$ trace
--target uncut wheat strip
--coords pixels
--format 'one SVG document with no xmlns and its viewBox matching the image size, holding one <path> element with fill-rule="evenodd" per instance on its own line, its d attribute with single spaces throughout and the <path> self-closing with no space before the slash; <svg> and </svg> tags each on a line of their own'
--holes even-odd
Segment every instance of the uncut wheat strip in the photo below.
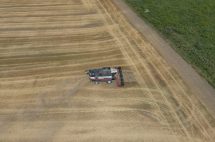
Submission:
<svg viewBox="0 0 215 142">
<path fill-rule="evenodd" d="M 53 49 L 59 49 L 67 47 L 75 50 L 78 49 L 83 49 L 87 50 L 87 48 L 99 48 L 97 49 L 105 47 L 106 48 L 111 47 L 115 44 L 115 40 L 110 38 L 111 39 L 109 39 L 94 41 L 89 42 L 89 41 L 76 42 L 67 42 L 52 44 L 54 43 L 42 43 L 38 44 L 31 42 L 32 43 L 15 44 L 10 44 L 6 46 L 5 45 L 1 47 L 0 48 L 0 55 L 3 52 L 8 52 L 17 50 L 17 51 L 34 50 Z"/>
<path fill-rule="evenodd" d="M 102 49 L 102 50 L 106 51 L 108 50 L 112 50 L 116 47 L 114 45 L 112 46 L 102 46 L 94 47 L 96 46 L 89 47 L 91 46 L 87 45 L 89 49 L 88 49 L 85 47 L 83 48 L 67 46 L 54 47 L 50 46 L 50 48 L 44 48 L 46 47 L 38 48 L 32 48 L 18 49 L 8 50 L 1 53 L 0 52 L 0 57 L 3 58 L 19 56 L 28 56 L 32 55 L 33 56 L 47 54 L 54 54 L 71 53 L 75 53 L 73 54 L 81 53 L 92 52 L 96 52 Z"/>
<path fill-rule="evenodd" d="M 83 10 L 78 9 L 76 10 L 71 9 L 69 10 L 62 10 L 63 12 L 53 11 L 37 11 L 29 13 L 30 12 L 17 12 L 11 13 L 5 12 L 1 12 L 0 17 L 1 18 L 8 18 L 23 17 L 40 17 L 55 16 L 73 15 L 82 15 L 95 14 L 96 12 L 97 11 L 92 11 L 90 14 L 87 10 L 83 9 Z"/>
<path fill-rule="evenodd" d="M 43 30 L 52 29 L 58 29 L 63 28 L 61 29 L 68 28 L 72 28 L 70 29 L 77 28 L 95 27 L 97 27 L 102 26 L 102 22 L 97 20 L 84 20 L 80 21 L 65 21 L 47 22 L 43 22 L 25 23 L 11 23 L 1 24 L 0 22 L 0 31 L 13 31 L 30 30 L 34 31 L 40 29 L 38 30 L 45 29 Z"/>
<path fill-rule="evenodd" d="M 4 48 L 13 48 L 17 46 L 26 45 L 31 45 L 34 47 L 38 45 L 40 46 L 43 45 L 56 45 L 68 43 L 79 44 L 81 45 L 80 40 L 82 40 L 82 43 L 99 42 L 103 42 L 111 40 L 112 38 L 110 35 L 104 32 L 99 32 L 101 33 L 90 33 L 80 34 L 70 35 L 72 34 L 66 35 L 62 33 L 60 34 L 62 35 L 58 35 L 40 36 L 22 37 L 14 37 L 0 38 L 0 47 Z"/>
<path fill-rule="evenodd" d="M 22 5 L 24 6 L 16 6 L 18 7 L 14 6 L 2 7 L 2 4 L 0 7 L 0 12 L 16 13 L 17 12 L 28 12 L 26 11 L 30 12 L 45 11 L 55 11 L 72 10 L 70 9 L 77 10 L 84 9 L 86 8 L 82 5 L 62 4 L 57 4 L 59 5 L 53 4 L 54 5 L 49 4 L 51 5 L 35 5 L 30 7 L 26 6 Z"/>
<path fill-rule="evenodd" d="M 16 70 L 16 71 L 28 69 L 44 68 L 49 67 L 54 67 L 58 66 L 59 67 L 63 66 L 65 67 L 73 64 L 76 65 L 77 63 L 82 64 L 84 65 L 85 63 L 99 61 L 97 60 L 102 60 L 107 59 L 103 56 L 100 56 L 96 55 L 95 57 L 93 56 L 89 58 L 89 57 L 84 58 L 80 59 L 76 58 L 78 59 L 69 60 L 59 61 L 51 62 L 51 61 L 32 63 L 12 64 L 14 65 L 1 65 L 0 72 L 2 73 L 6 71 L 9 71 Z M 122 57 L 120 53 L 114 53 L 113 55 L 109 55 L 106 57 L 111 58 L 116 58 L 121 59 Z"/>
<path fill-rule="evenodd" d="M 108 59 L 103 56 L 98 56 L 96 57 L 89 58 L 85 58 L 81 60 L 70 60 L 58 61 L 53 62 L 49 61 L 44 62 L 32 63 L 28 63 L 16 64 L 11 66 L 7 65 L 5 66 L 1 66 L 1 69 L 2 73 L 7 70 L 9 71 L 11 70 L 15 70 L 20 71 L 18 70 L 32 69 L 30 68 L 35 69 L 40 68 L 42 69 L 48 67 L 60 67 L 65 66 L 63 67 L 74 66 L 86 66 L 88 62 L 89 63 L 99 63 L 99 61 L 108 61 L 106 60 Z M 119 60 L 123 59 L 123 58 L 120 53 L 119 54 L 109 55 L 107 56 L 110 57 L 111 59 L 115 59 L 118 58 Z"/>
<path fill-rule="evenodd" d="M 73 21 L 75 22 L 85 20 L 89 21 L 93 21 L 94 19 L 94 21 L 98 20 L 99 22 L 100 18 L 99 19 L 100 15 L 101 14 L 96 13 L 94 14 L 90 14 L 80 15 L 82 16 L 78 15 L 64 15 L 60 16 L 54 15 L 45 17 L 44 15 L 41 19 L 41 17 L 22 17 L 6 18 L 8 17 L 4 18 L 1 18 L 1 19 L 0 23 L 3 24 L 12 23 L 17 24 L 15 23 L 20 24 L 21 24 L 25 21 L 24 23 L 28 24 L 33 23 L 51 22 L 62 21 L 60 22 L 68 21 L 72 23 Z"/>
<path fill-rule="evenodd" d="M 80 65 L 80 64 L 75 67 L 69 68 L 67 68 L 67 70 L 65 68 L 63 69 L 67 71 L 73 70 L 75 70 L 73 69 L 78 70 L 77 68 L 81 68 L 79 70 L 83 70 L 81 71 L 83 72 L 88 69 L 91 68 L 95 68 L 103 66 L 105 64 L 107 66 L 122 66 L 120 65 L 124 66 L 125 64 L 123 63 L 125 59 L 121 59 L 115 58 L 117 59 L 113 59 L 104 61 L 105 60 L 101 61 L 96 61 L 92 63 L 85 63 L 85 65 Z M 19 75 L 11 73 L 12 74 L 6 74 L 8 73 L 1 75 L 2 77 L 0 79 L 3 80 L 12 80 L 19 79 L 25 77 L 23 78 L 39 77 L 43 75 L 45 77 L 50 76 L 51 73 L 55 74 L 56 73 L 61 71 L 62 70 L 47 72 L 44 70 L 39 73 L 37 72 L 22 72 L 22 70 L 19 74 Z"/>
<path fill-rule="evenodd" d="M 53 50 L 50 52 L 48 52 L 48 51 L 44 49 L 44 52 L 43 50 L 38 52 L 39 53 L 37 54 L 36 54 L 37 52 L 33 52 L 33 54 L 29 54 L 29 56 L 26 52 L 26 54 L 22 56 L 23 55 L 16 55 L 18 53 L 14 52 L 15 54 L 15 55 L 13 54 L 9 54 L 6 56 L 1 56 L 0 58 L 0 63 L 1 61 L 1 60 L 5 60 L 5 61 L 9 60 L 20 59 L 32 59 L 36 58 L 35 59 L 39 57 L 39 55 L 42 59 L 44 57 L 50 58 L 48 57 L 53 57 L 60 56 L 58 57 L 69 56 L 73 56 L 84 55 L 99 54 L 104 53 L 104 54 L 108 52 L 118 51 L 118 49 L 114 48 L 109 48 L 105 50 L 102 51 L 97 49 L 96 50 L 84 51 L 85 50 L 79 51 L 72 51 L 71 47 L 69 50 L 67 47 L 67 52 L 61 52 L 65 50 L 59 49 L 59 51 L 57 50 Z M 79 57 L 81 58 L 84 56 Z M 58 52 L 61 51 L 60 53 Z M 22 51 L 21 53 L 23 53 Z M 35 55 L 33 55 L 34 53 Z"/>
<path fill-rule="evenodd" d="M 42 6 L 46 5 L 44 6 L 51 5 L 64 5 L 66 4 L 73 5 L 77 4 L 76 5 L 78 4 L 79 5 L 83 4 L 79 1 L 69 0 L 60 0 L 62 1 L 51 0 L 47 1 L 41 0 L 34 1 L 36 0 L 27 0 L 29 1 L 23 0 L 19 0 L 19 2 L 18 2 L 14 0 L 1 0 L 2 6 L 1 4 L 2 8 L 4 6 L 13 6 L 24 7 L 22 6 L 27 7 Z"/>
<path fill-rule="evenodd" d="M 105 56 L 101 56 L 101 54 L 106 55 L 111 55 L 118 54 L 116 53 L 120 50 L 116 49 L 110 49 L 105 51 L 87 52 L 80 53 L 80 52 L 75 53 L 73 52 L 58 54 L 45 54 L 33 56 L 32 55 L 26 56 L 18 56 L 3 58 L 0 59 L 0 65 L 4 65 L 5 64 L 9 66 L 9 65 L 13 65 L 25 63 L 33 63 L 42 62 L 46 62 L 53 61 L 51 62 L 57 61 L 55 62 L 62 61 L 60 62 L 67 60 L 74 60 L 79 61 L 77 60 L 80 56 L 80 59 L 85 58 L 87 58 L 87 56 L 92 57 L 96 56 L 104 58 L 103 57 Z"/>
<path fill-rule="evenodd" d="M 45 82 L 54 83 L 56 79 L 56 81 L 57 81 L 63 78 L 64 79 L 83 77 L 83 76 L 88 77 L 84 74 L 85 73 L 78 70 L 79 71 L 67 71 L 60 73 L 50 74 L 49 76 L 45 77 L 39 75 L 36 77 L 25 77 L 12 80 L 6 80 L 6 79 L 1 82 L 1 88 L 2 90 L 10 88 L 12 89 L 25 88 L 32 87 L 33 84 L 38 83 L 40 85 Z"/>
<path fill-rule="evenodd" d="M 36 76 L 41 75 L 46 76 L 57 73 L 61 72 L 63 69 L 63 72 L 75 70 L 74 71 L 80 70 L 77 68 L 79 68 L 84 71 L 84 70 L 88 69 L 90 65 L 95 67 L 96 69 L 96 66 L 100 66 L 102 63 L 107 65 L 111 65 L 115 62 L 113 61 L 117 61 L 116 64 L 119 65 L 119 64 L 124 65 L 123 62 L 124 59 L 122 58 L 116 58 L 109 60 L 109 63 L 108 60 L 104 60 L 104 59 L 100 61 L 95 60 L 95 61 L 83 63 L 82 65 L 76 63 L 76 64 L 68 66 L 69 65 L 61 66 L 61 68 L 55 66 L 53 67 L 41 68 L 37 68 L 33 69 L 29 68 L 28 70 L 13 71 L 9 72 L 1 73 L 1 80 L 8 79 L 12 79 L 12 78 L 16 79 L 24 77 Z M 51 70 L 54 69 L 56 70 Z"/>
<path fill-rule="evenodd" d="M 29 73 L 35 74 L 36 73 L 40 73 L 48 71 L 56 72 L 62 70 L 60 69 L 64 69 L 64 71 L 72 69 L 71 70 L 77 69 L 75 68 L 79 67 L 83 67 L 88 64 L 94 64 L 102 62 L 108 62 L 109 59 L 100 56 L 100 58 L 96 57 L 90 58 L 92 59 L 86 58 L 80 62 L 79 60 L 63 63 L 60 62 L 59 64 L 44 64 L 42 67 L 40 64 L 32 66 L 24 67 L 27 65 L 19 66 L 19 68 L 15 67 L 2 68 L 2 72 L 1 70 L 0 72 L 3 79 L 6 75 L 9 76 L 11 76 L 10 75 L 14 77 L 19 75 L 20 73 L 24 75 L 24 74 L 29 75 Z M 121 54 L 120 53 L 118 54 L 108 56 L 106 56 L 112 59 L 110 61 L 119 59 L 118 60 L 120 61 L 121 59 L 123 62 L 123 58 Z"/>
<path fill-rule="evenodd" d="M 42 36 L 44 37 L 54 35 L 54 36 L 65 35 L 63 36 L 70 35 L 81 35 L 86 34 L 90 36 L 90 34 L 94 34 L 97 35 L 106 33 L 106 29 L 105 26 L 99 26 L 101 27 L 89 28 L 85 28 L 73 29 L 69 28 L 51 29 L 43 30 L 38 29 L 34 31 L 35 30 L 31 30 L 13 31 L 2 31 L 0 34 L 0 38 L 13 38 L 20 37 L 24 38 L 31 37 L 38 37 Z M 109 25 L 113 27 L 116 25 Z"/>
</svg>

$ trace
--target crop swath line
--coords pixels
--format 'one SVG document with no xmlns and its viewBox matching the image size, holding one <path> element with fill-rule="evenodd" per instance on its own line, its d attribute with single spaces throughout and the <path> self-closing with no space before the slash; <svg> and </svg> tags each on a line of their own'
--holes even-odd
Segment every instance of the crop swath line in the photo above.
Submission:
<svg viewBox="0 0 215 142">
<path fill-rule="evenodd" d="M 131 57 L 127 51 L 128 50 L 123 49 L 124 47 L 122 46 L 124 46 L 117 36 L 114 36 L 117 34 L 115 33 L 108 27 L 106 28 L 109 28 L 109 31 L 112 35 L 117 41 L 117 43 L 119 46 L 121 50 L 121 51 L 126 58 L 128 63 L 128 64 L 132 65 L 132 66 L 135 70 L 136 72 L 135 73 L 138 79 L 137 79 L 140 83 L 138 84 L 142 85 L 141 87 L 147 86 L 144 80 L 142 79 L 141 74 L 139 71 L 139 70 L 136 65 L 136 64 Z M 101 1 L 97 1 L 101 6 L 105 12 L 108 17 L 109 17 L 111 22 L 114 24 L 115 24 L 110 16 L 107 12 L 106 10 L 100 2 Z M 152 95 L 150 95 L 152 99 L 152 100 L 156 100 L 151 93 L 151 91 L 148 92 Z M 159 114 L 163 117 L 162 118 L 166 118 L 165 117 L 162 113 L 161 110 L 159 111 L 161 114 Z M 158 109 L 160 109 L 159 105 L 156 103 L 153 105 L 157 106 Z M 109 24 L 106 20 L 107 26 L 109 25 Z M 123 37 L 123 35 L 120 35 L 120 37 Z M 161 123 L 162 121 L 160 118 Z M 105 17 L 104 20 L 106 19 Z M 169 125 L 168 127 L 170 128 Z M 166 124 L 168 124 L 167 122 Z"/>
<path fill-rule="evenodd" d="M 184 130 L 187 134 L 188 137 L 190 138 L 189 134 L 186 129 L 185 127 Z M 179 120 L 179 124 L 180 123 L 182 123 L 180 121 L 182 121 L 178 118 L 177 113 L 175 116 L 177 117 L 175 118 Z M 183 124 L 180 125 L 183 127 L 184 127 Z M 173 113 L 175 113 L 174 111 L 173 109 Z M 172 103 L 168 104 L 171 105 L 171 104 Z M 153 77 L 152 78 L 154 81 Z M 164 95 L 163 97 L 165 97 Z M 172 108 L 171 106 L 170 108 Z M 137 54 L 136 53 L 136 55 L 137 55 Z M 166 97 L 166 99 L 167 99 L 167 98 Z"/>
<path fill-rule="evenodd" d="M 128 24 L 126 22 L 126 21 L 121 22 L 124 23 Z M 207 123 L 208 123 L 208 121 L 204 121 Z M 152 49 L 152 48 L 153 47 L 149 48 Z M 115 14 L 116 16 L 116 11 Z M 144 53 L 146 52 L 145 50 Z M 133 33 L 132 35 L 134 35 Z M 148 56 L 150 56 L 149 54 Z M 207 135 L 207 133 L 205 134 Z M 125 27 L 125 29 L 126 29 L 126 28 Z M 137 33 L 137 32 L 136 31 L 136 33 Z M 130 34 L 131 34 L 131 33 L 130 32 Z M 138 50 L 139 50 L 139 49 L 138 48 Z M 140 52 L 139 51 L 139 53 L 140 53 Z M 143 60 L 144 60 L 144 59 L 143 58 Z M 162 75 L 162 77 L 163 77 L 163 76 Z M 165 81 L 165 78 L 164 79 Z M 171 89 L 171 86 L 170 87 Z M 186 95 L 186 94 L 185 93 L 185 95 Z M 204 133 L 204 132 L 203 131 L 203 133 Z M 206 136 L 206 137 L 207 137 L 208 136 Z"/>
<path fill-rule="evenodd" d="M 179 87 L 184 92 L 182 92 L 186 98 L 190 101 L 186 104 L 181 105 L 181 107 L 187 106 L 186 109 L 189 109 L 189 110 L 184 110 L 188 115 L 192 114 L 189 118 L 191 122 L 191 120 L 196 119 L 196 122 L 199 123 L 199 126 L 202 127 L 198 130 L 203 130 L 203 134 L 205 134 L 207 138 L 208 137 L 211 136 L 206 132 L 208 131 L 204 128 L 204 124 L 201 124 L 202 123 L 198 121 L 201 119 L 197 119 L 200 115 L 204 121 L 203 123 L 206 123 L 207 127 L 209 127 L 212 132 L 213 130 L 213 129 L 208 122 L 205 117 L 206 116 L 203 116 L 201 112 L 199 112 L 198 108 L 192 109 L 191 111 L 189 105 L 190 103 L 192 106 L 191 108 L 196 106 L 193 104 L 190 97 L 189 96 L 182 87 L 182 86 L 177 83 L 179 82 L 175 80 L 172 75 L 173 74 L 168 71 L 167 70 L 167 75 L 165 74 L 161 74 L 160 70 L 164 70 L 164 71 L 166 70 L 165 66 L 164 68 L 162 63 L 161 65 L 163 68 L 158 69 L 159 67 L 158 65 L 156 68 L 152 62 L 151 58 L 147 58 L 145 59 L 142 60 L 148 60 L 146 61 L 151 62 L 151 64 L 156 70 L 162 78 L 166 83 L 168 87 L 171 92 L 171 94 L 176 94 L 174 95 L 177 99 L 177 100 L 181 99 L 181 96 L 177 97 L 178 95 L 174 92 L 178 89 L 173 86 L 175 85 L 169 86 L 169 84 L 165 77 L 169 77 L 173 78 L 173 79 L 176 83 L 177 87 Z M 143 52 L 141 53 L 151 52 L 152 48 L 153 47 L 147 47 L 151 49 L 150 51 L 149 51 L 141 49 L 142 46 L 143 48 L 147 45 L 144 44 L 140 45 L 137 43 L 135 44 L 140 47 L 138 50 L 143 50 Z M 144 58 L 147 56 L 154 56 L 155 54 L 153 53 L 149 55 L 145 55 Z M 152 59 L 157 59 L 158 53 L 157 56 Z M 137 34 L 137 32 L 136 32 L 132 34 L 133 35 Z M 161 60 L 157 60 L 158 63 Z M 194 111 L 198 114 L 196 114 L 192 111 Z M 176 112 L 180 110 L 179 108 Z M 186 122 L 188 121 L 187 119 Z M 129 33 L 131 34 L 131 32 Z M 148 46 L 150 46 L 149 44 Z"/>
<path fill-rule="evenodd" d="M 210 137 L 210 135 L 209 135 L 204 127 L 205 125 L 206 124 L 212 132 L 213 134 L 213 129 L 210 125 L 209 123 L 203 115 L 199 110 L 197 107 L 195 110 L 191 110 L 188 108 L 190 108 L 189 104 L 191 104 L 194 108 L 195 104 L 193 104 L 191 99 L 189 96 L 182 87 L 182 85 L 174 78 L 173 74 L 168 71 L 164 65 L 169 66 L 167 64 L 162 58 L 159 61 L 157 57 L 159 56 L 157 52 L 154 51 L 150 44 L 146 45 L 145 46 L 145 43 L 138 44 L 134 39 L 134 41 L 139 49 L 137 50 L 141 50 L 143 54 L 147 54 L 143 57 L 145 58 L 146 56 L 150 56 L 155 57 L 152 59 L 155 59 L 153 64 L 152 60 L 147 58 L 142 60 L 146 60 L 151 63 L 152 67 L 153 65 L 154 67 L 159 74 L 166 83 L 168 87 L 177 99 L 177 100 L 184 99 L 176 93 L 174 92 L 179 91 L 178 89 L 179 87 L 180 91 L 182 91 L 181 93 L 177 92 L 180 94 L 182 93 L 184 96 L 189 102 L 185 103 L 186 104 L 181 104 L 181 107 L 188 106 L 185 108 L 189 110 L 184 110 L 188 115 L 192 114 L 193 118 L 190 117 L 190 119 L 196 119 L 196 121 L 201 128 L 198 129 L 204 131 L 202 133 L 206 135 L 206 137 Z M 132 36 L 136 38 L 137 38 L 137 40 L 142 42 L 141 37 L 138 32 L 134 31 L 134 28 L 133 31 L 126 34 L 134 35 Z M 169 86 L 169 82 L 165 79 L 171 77 L 176 84 L 178 88 L 176 88 L 175 88 L 174 84 L 173 86 Z M 164 64 L 164 63 L 159 66 L 157 66 L 155 67 L 154 63 L 158 63 L 162 61 L 166 63 Z M 163 70 L 167 72 L 167 75 L 160 72 L 160 70 Z M 205 124 L 201 124 L 201 122 L 197 122 L 203 119 Z M 127 29 L 131 29 L 130 25 L 127 24 Z M 200 115 L 202 117 L 201 119 L 197 119 Z M 198 114 L 196 114 L 192 111 L 194 111 Z M 152 53 L 150 54 L 146 55 L 148 54 L 146 53 Z M 143 49 L 141 48 L 142 46 L 143 48 Z M 159 67 L 161 66 L 162 68 Z M 180 78 L 179 81 L 181 80 Z M 120 16 L 121 18 L 121 15 Z M 147 48 L 149 49 L 146 49 Z M 180 104 L 180 101 L 179 102 Z"/>
</svg>

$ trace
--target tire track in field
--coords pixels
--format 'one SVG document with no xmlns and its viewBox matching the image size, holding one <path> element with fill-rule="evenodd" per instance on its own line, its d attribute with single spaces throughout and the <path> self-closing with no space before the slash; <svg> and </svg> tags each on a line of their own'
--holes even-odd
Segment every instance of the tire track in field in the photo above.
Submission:
<svg viewBox="0 0 215 142">
<path fill-rule="evenodd" d="M 190 138 L 189 134 L 186 129 L 183 125 L 182 121 L 180 125 L 185 128 L 184 129 L 185 132 L 188 136 L 188 138 L 189 136 L 191 141 L 191 136 Z M 140 56 L 137 55 L 139 54 L 136 54 L 139 60 Z M 178 118 L 177 119 L 180 123 L 181 120 Z M 149 75 L 153 78 L 153 74 Z M 153 79 L 155 84 L 156 81 Z M 206 132 L 207 137 L 206 135 L 207 138 L 209 135 L 208 136 Z M 177 117 L 177 113 L 175 116 Z M 144 68 L 147 69 L 147 67 Z M 172 106 L 169 107 L 172 108 Z M 134 49 L 133 51 L 135 52 Z M 150 74 L 149 71 L 148 73 Z M 157 87 L 159 86 L 158 84 Z M 171 88 L 170 85 L 169 87 Z M 164 94 L 163 96 L 165 97 Z M 171 105 L 170 103 L 169 105 Z M 210 137 L 209 139 L 211 139 Z M 129 43 L 129 42 L 128 41 L 128 43 Z M 130 45 L 130 47 L 131 47 L 131 46 Z M 162 77 L 163 77 L 163 76 L 162 75 Z M 164 77 L 164 79 L 165 79 L 165 78 Z M 173 111 L 174 113 L 174 110 Z M 206 122 L 207 122 L 207 121 L 206 120 Z M 201 127 L 201 124 L 200 125 Z"/>
<path fill-rule="evenodd" d="M 124 49 L 123 45 L 124 46 L 121 41 L 116 35 L 116 33 L 114 33 L 110 27 L 106 27 L 111 29 L 109 31 L 116 40 L 118 45 L 119 45 L 120 48 L 122 53 L 126 58 L 128 62 L 128 64 L 132 66 L 132 68 L 134 68 L 136 72 L 135 73 L 137 79 L 138 77 L 137 81 L 140 83 L 141 87 L 146 86 L 147 86 L 146 82 L 142 79 L 141 74 L 139 71 L 137 66 L 136 65 L 136 64 L 131 57 L 131 55 L 130 57 L 128 51 L 124 50 L 123 47 Z M 163 123 L 162 120 L 162 119 L 166 117 L 162 114 L 162 110 L 161 112 L 159 105 L 155 102 L 157 101 L 155 101 L 154 106 L 158 108 L 159 111 L 160 109 L 159 113 L 160 111 L 161 118 L 158 118 L 161 122 L 162 123 L 166 125 L 168 125 L 168 123 L 164 121 Z M 152 91 L 149 91 L 151 99 L 154 100 L 156 100 L 153 96 L 151 92 Z M 111 22 L 114 23 L 110 16 L 109 15 L 108 13 L 107 16 L 109 16 Z M 97 2 L 102 6 L 102 5 L 98 0 Z M 110 24 L 106 21 L 107 26 Z M 104 7 L 103 8 L 105 12 L 107 12 Z M 105 20 L 106 20 L 106 18 L 102 18 Z M 118 36 L 120 37 L 123 35 Z"/>
<path fill-rule="evenodd" d="M 144 57 L 146 58 L 146 60 L 148 60 L 149 62 L 151 62 L 151 65 L 154 66 L 154 68 L 157 70 L 157 72 L 159 72 L 160 75 L 165 82 L 165 84 L 167 84 L 168 85 L 169 84 L 168 81 L 166 80 L 166 78 L 169 78 L 170 76 L 173 79 L 176 84 L 176 85 L 179 85 L 177 87 L 179 87 L 181 89 L 181 91 L 183 91 L 184 96 L 190 101 L 187 104 L 188 105 L 187 107 L 187 109 L 189 109 L 190 110 L 190 112 L 187 112 L 187 114 L 189 115 L 190 113 L 193 115 L 193 113 L 191 113 L 193 110 L 191 110 L 189 109 L 190 107 L 189 104 L 191 104 L 192 105 L 191 108 L 194 107 L 194 105 L 191 100 L 189 96 L 189 94 L 186 93 L 185 91 L 184 88 L 182 88 L 183 84 L 179 84 L 179 82 L 173 77 L 173 74 L 169 72 L 169 70 L 166 69 L 166 67 L 164 65 L 165 64 L 167 67 L 166 62 L 163 61 L 164 63 L 162 63 L 160 61 L 163 60 L 162 58 L 160 60 L 158 60 L 157 56 L 159 56 L 157 52 L 155 52 L 155 50 L 152 50 L 153 48 L 150 45 L 141 44 L 140 45 L 138 43 L 136 43 L 136 41 L 134 41 L 136 43 L 137 46 L 145 48 L 144 47 L 147 47 L 148 46 L 149 49 L 148 49 L 148 52 L 147 49 L 145 49 L 144 50 L 140 48 L 138 50 L 142 50 L 142 53 L 152 53 L 152 54 L 147 54 L 147 55 L 144 55 Z M 134 37 L 139 38 L 138 40 L 141 41 L 140 36 L 138 36 L 138 33 L 134 31 L 133 31 L 132 35 L 137 35 Z M 210 129 L 213 131 L 212 127 L 210 127 L 210 125 L 208 122 L 205 118 L 204 116 L 202 116 L 205 122 L 204 123 L 207 123 L 208 127 L 210 127 Z M 169 76 L 167 76 L 165 73 L 164 75 L 166 75 L 165 77 L 160 72 L 161 69 L 162 71 L 166 71 Z M 160 64 L 157 64 L 157 67 L 160 69 L 156 69 L 156 67 L 154 66 L 155 63 L 160 63 Z M 192 119 L 195 118 L 196 120 L 197 116 L 195 116 L 192 118 L 192 116 L 190 116 L 190 119 Z M 153 64 L 152 59 L 157 59 L 156 62 L 155 62 L 155 60 L 154 60 L 154 64 Z M 174 88 L 174 86 L 169 86 L 170 89 L 172 87 L 175 89 L 178 89 L 178 88 Z M 154 58 L 147 58 L 147 57 L 154 56 Z M 194 111 L 199 110 L 196 107 Z M 186 106 L 186 104 L 184 104 L 180 106 Z M 202 129 L 204 130 L 204 128 L 200 128 L 200 131 Z M 182 79 L 178 78 L 179 81 Z M 159 68 L 160 66 L 162 66 L 162 68 Z M 131 32 L 127 34 L 131 34 Z M 176 90 L 172 92 L 175 92 Z M 154 55 L 156 55 L 155 57 Z M 175 95 L 177 95 L 176 93 Z M 197 113 L 199 113 L 199 111 Z M 200 115 L 202 115 L 202 113 Z M 199 126 L 201 126 L 201 124 Z M 197 121 L 199 121 L 197 120 Z M 144 59 L 143 60 L 144 60 Z M 179 99 L 178 99 L 179 100 Z M 197 115 L 197 114 L 196 114 Z"/>
<path fill-rule="evenodd" d="M 182 100 L 184 99 L 179 96 L 179 98 L 177 94 L 181 94 L 182 93 L 189 102 L 187 104 L 191 104 L 193 106 L 196 104 L 193 104 L 189 96 L 189 93 L 188 95 L 179 83 L 178 85 L 178 81 L 175 80 L 171 72 L 170 74 L 168 70 L 167 73 L 170 75 L 164 77 L 160 71 L 166 70 L 165 67 L 163 67 L 163 64 L 160 64 L 156 67 L 153 65 L 157 62 L 153 62 L 152 63 L 151 58 L 147 61 L 151 62 L 151 65 L 154 66 L 154 67 L 162 78 L 166 83 L 168 86 L 171 91 L 172 89 L 172 93 L 175 93 L 174 97 L 175 95 L 177 99 L 178 100 Z M 202 119 L 205 121 L 202 123 L 205 123 L 212 133 L 213 135 L 214 131 L 213 129 L 208 122 L 201 112 L 197 109 L 194 111 L 197 111 L 195 115 L 194 115 L 192 119 L 197 119 L 196 121 L 200 124 L 198 124 L 201 128 L 198 129 L 201 130 L 203 129 L 203 135 L 205 131 L 205 133 L 206 137 L 210 137 L 210 135 L 204 128 L 205 125 L 203 125 L 197 121 Z M 147 52 L 146 51 L 145 49 L 144 52 L 142 48 L 143 53 L 148 55 L 143 56 L 146 58 L 147 56 L 150 57 L 154 57 L 154 59 L 159 59 L 156 57 L 159 56 L 156 51 L 156 54 L 154 49 L 149 45 L 148 44 L 149 51 Z M 169 86 L 169 82 L 165 79 L 170 77 L 173 78 L 176 83 L 177 87 L 176 89 L 174 86 Z M 186 108 L 186 104 L 181 104 L 182 107 L 184 107 L 185 105 L 186 109 L 187 109 L 191 111 L 187 112 L 188 115 L 192 114 L 193 116 L 192 110 L 188 109 L 191 107 L 189 105 Z M 199 119 L 196 117 L 200 115 L 203 118 Z M 138 37 L 140 36 L 135 36 L 140 39 L 138 40 L 140 41 L 142 40 Z M 136 33 L 132 35 L 138 34 L 139 33 L 135 32 Z M 162 66 L 163 68 L 159 68 L 159 66 Z M 142 47 L 148 47 L 143 45 Z M 149 53 L 151 52 L 152 54 L 148 54 L 147 53 Z M 140 48 L 137 50 L 141 50 Z M 157 60 L 158 62 L 161 60 Z M 180 91 L 177 89 L 181 89 Z M 212 137 L 209 139 L 213 139 Z M 141 45 L 138 46 L 141 47 Z M 183 111 L 186 112 L 186 111 L 187 110 Z M 137 42 L 136 44 L 138 45 Z M 182 91 L 181 93 L 179 92 Z M 129 29 L 128 27 L 127 29 Z M 152 52 L 153 51 L 154 51 L 153 53 Z M 157 55 L 155 56 L 153 55 Z M 179 80 L 181 80 L 180 78 Z M 131 35 L 131 32 L 130 33 Z"/>
</svg>

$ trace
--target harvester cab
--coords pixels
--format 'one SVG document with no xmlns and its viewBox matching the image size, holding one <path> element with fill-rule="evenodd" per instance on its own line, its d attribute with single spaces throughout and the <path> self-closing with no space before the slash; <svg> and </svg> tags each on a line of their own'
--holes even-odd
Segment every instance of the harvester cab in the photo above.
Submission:
<svg viewBox="0 0 215 142">
<path fill-rule="evenodd" d="M 99 84 L 101 82 L 105 82 L 109 84 L 110 84 L 114 81 L 115 81 L 117 86 L 120 87 L 124 86 L 124 83 L 122 71 L 121 67 L 113 67 L 115 68 L 107 67 L 102 67 L 104 68 L 99 68 L 87 70 L 86 72 L 89 76 L 89 78 L 91 81 L 97 83 L 95 84 Z"/>
</svg>

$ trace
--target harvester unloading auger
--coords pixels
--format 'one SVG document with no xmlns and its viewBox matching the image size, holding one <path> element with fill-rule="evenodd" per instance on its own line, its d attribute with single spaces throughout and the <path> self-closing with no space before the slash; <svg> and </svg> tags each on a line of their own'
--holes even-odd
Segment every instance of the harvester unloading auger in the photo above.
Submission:
<svg viewBox="0 0 215 142">
<path fill-rule="evenodd" d="M 89 78 L 91 81 L 97 83 L 95 84 L 99 84 L 101 82 L 105 82 L 109 84 L 110 84 L 115 80 L 117 86 L 120 87 L 124 86 L 124 80 L 122 71 L 121 67 L 113 67 L 115 68 L 108 67 L 105 67 L 101 68 L 91 69 L 85 72 L 89 75 Z"/>
</svg>

